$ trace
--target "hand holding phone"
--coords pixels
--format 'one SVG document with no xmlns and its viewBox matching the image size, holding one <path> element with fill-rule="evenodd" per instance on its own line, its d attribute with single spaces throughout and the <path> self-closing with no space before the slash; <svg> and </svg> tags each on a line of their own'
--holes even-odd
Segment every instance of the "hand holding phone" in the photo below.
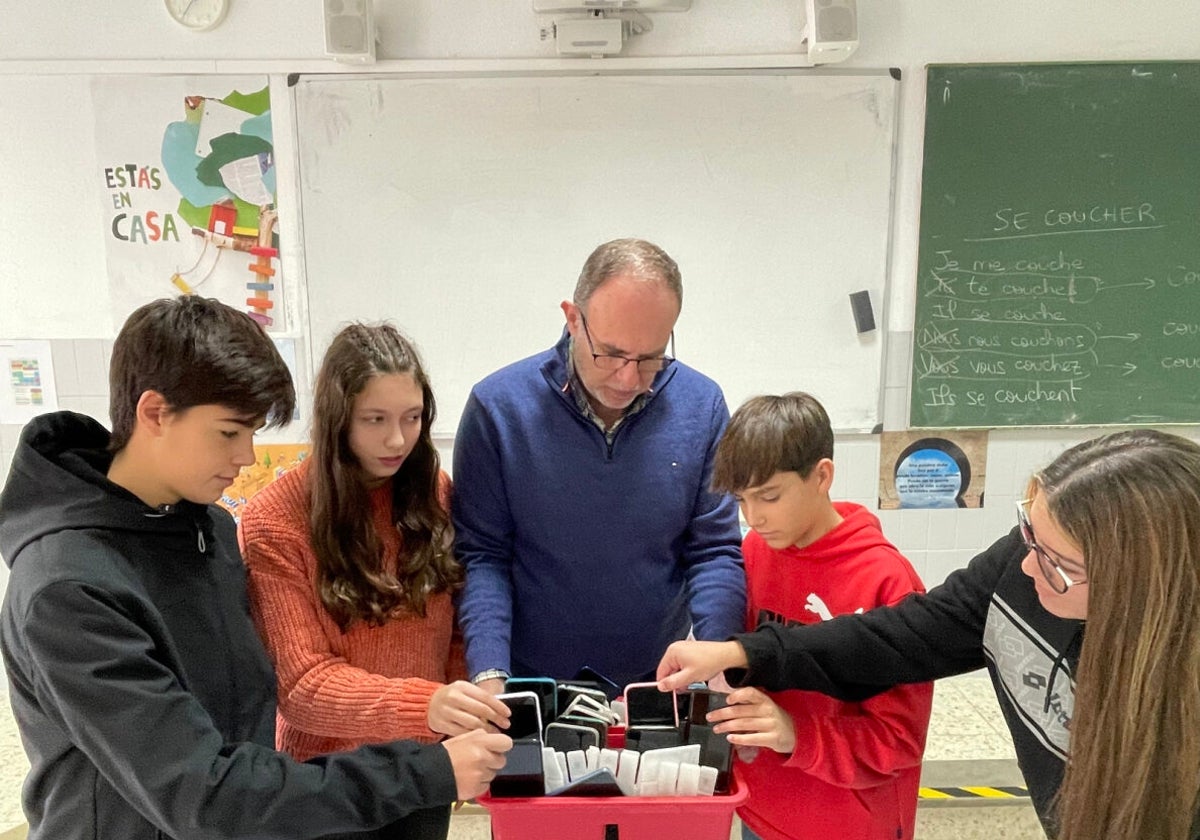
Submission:
<svg viewBox="0 0 1200 840">
<path fill-rule="evenodd" d="M 643 682 L 626 685 L 624 696 L 626 707 L 628 728 L 657 729 L 678 728 L 680 720 L 679 702 L 674 693 L 660 691 L 656 682 Z"/>
<path fill-rule="evenodd" d="M 475 730 L 446 740 L 442 744 L 450 760 L 454 773 L 457 795 L 460 800 L 472 799 L 482 793 L 506 764 L 506 754 L 514 744 L 506 735 Z"/>
<path fill-rule="evenodd" d="M 495 797 L 531 797 L 542 796 L 545 791 L 543 763 L 541 720 L 538 697 L 534 692 L 514 692 L 509 694 L 497 695 L 497 699 L 507 705 L 511 714 L 508 733 L 514 742 L 504 767 L 498 771 L 490 786 L 490 794 Z"/>
<path fill-rule="evenodd" d="M 485 689 L 465 681 L 457 681 L 441 687 L 432 695 L 427 713 L 427 724 L 432 731 L 452 736 L 477 729 L 491 731 L 501 731 L 506 729 L 510 714 L 506 706 Z"/>
<path fill-rule="evenodd" d="M 537 694 L 531 691 L 519 691 L 497 695 L 495 699 L 507 706 L 510 712 L 509 725 L 507 733 L 514 741 L 536 740 L 540 746 L 542 735 L 540 702 Z"/>
</svg>

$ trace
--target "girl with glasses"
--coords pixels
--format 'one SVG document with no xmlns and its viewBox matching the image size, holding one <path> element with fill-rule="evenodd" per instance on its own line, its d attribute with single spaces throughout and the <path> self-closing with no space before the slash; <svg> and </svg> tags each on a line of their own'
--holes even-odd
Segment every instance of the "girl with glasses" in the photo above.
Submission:
<svg viewBox="0 0 1200 840">
<path fill-rule="evenodd" d="M 683 642 L 670 646 L 659 667 L 660 688 L 674 690 L 726 670 L 730 684 L 820 691 L 846 701 L 870 697 L 898 684 L 920 682 L 987 667 L 1034 804 L 1048 835 L 1063 840 L 1140 837 L 1173 840 L 1200 839 L 1197 799 L 1200 788 L 1200 445 L 1176 435 L 1140 429 L 1112 434 L 1074 446 L 1032 478 L 1014 530 L 926 595 L 915 595 L 898 605 L 803 627 L 768 625 L 721 643 Z"/>
</svg>

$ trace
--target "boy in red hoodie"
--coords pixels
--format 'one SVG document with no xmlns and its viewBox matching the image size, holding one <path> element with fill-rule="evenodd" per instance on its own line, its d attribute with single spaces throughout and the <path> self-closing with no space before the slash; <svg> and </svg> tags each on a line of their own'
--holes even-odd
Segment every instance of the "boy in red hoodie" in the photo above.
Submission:
<svg viewBox="0 0 1200 840">
<path fill-rule="evenodd" d="M 751 398 L 735 412 L 718 447 L 713 478 L 714 489 L 734 494 L 750 529 L 743 542 L 747 588 L 747 630 L 764 623 L 807 624 L 898 602 L 924 587 L 910 564 L 882 534 L 878 518 L 859 504 L 831 501 L 833 434 L 826 411 L 812 395 L 797 392 Z M 708 717 L 739 751 L 739 776 L 750 796 L 738 813 L 743 822 L 743 840 L 884 840 L 912 839 L 921 762 L 932 701 L 932 683 L 899 686 L 862 702 L 842 702 L 815 692 L 793 690 L 769 693 L 747 686 L 728 695 L 729 706 Z"/>
</svg>

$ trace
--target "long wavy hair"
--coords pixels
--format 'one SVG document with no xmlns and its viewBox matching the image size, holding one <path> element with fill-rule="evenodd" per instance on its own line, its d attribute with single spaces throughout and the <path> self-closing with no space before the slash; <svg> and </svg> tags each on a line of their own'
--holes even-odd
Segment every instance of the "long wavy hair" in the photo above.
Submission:
<svg viewBox="0 0 1200 840">
<path fill-rule="evenodd" d="M 322 603 L 343 632 L 358 619 L 376 627 L 404 610 L 424 617 L 428 595 L 461 587 L 464 573 L 452 554 L 452 526 L 439 494 L 440 458 L 430 436 L 437 408 L 429 381 L 414 345 L 389 324 L 366 325 L 355 323 L 341 330 L 328 348 L 315 384 L 312 461 L 309 477 L 312 508 L 311 537 L 317 561 L 317 586 Z M 370 516 L 369 491 L 349 442 L 355 399 L 375 377 L 390 374 L 410 374 L 422 391 L 424 404 L 420 437 L 391 482 L 393 516 L 402 541 L 399 558 L 386 557 Z"/>
<path fill-rule="evenodd" d="M 1158 840 L 1186 840 L 1196 812 L 1200 780 L 1200 446 L 1179 436 L 1141 429 L 1113 434 L 1072 447 L 1033 479 L 1031 493 L 1042 496 L 1053 520 L 1082 549 L 1089 588 L 1086 630 L 1079 664 L 1067 772 L 1058 797 L 1059 840 L 1095 840 L 1099 838 L 1154 838 Z"/>
</svg>

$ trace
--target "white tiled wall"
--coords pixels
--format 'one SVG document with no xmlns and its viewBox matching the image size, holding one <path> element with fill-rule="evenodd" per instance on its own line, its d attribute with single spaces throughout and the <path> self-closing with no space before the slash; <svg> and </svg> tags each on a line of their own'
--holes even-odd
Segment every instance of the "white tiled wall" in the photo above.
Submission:
<svg viewBox="0 0 1200 840">
<path fill-rule="evenodd" d="M 1067 447 L 1104 431 L 1095 429 L 1003 429 L 990 432 L 983 509 L 962 510 L 911 510 L 877 511 L 886 535 L 907 555 L 928 587 L 934 586 L 1010 529 L 1014 521 L 1013 501 L 1023 498 L 1028 477 Z M 109 339 L 51 340 L 60 407 L 91 415 L 108 426 L 108 392 L 107 373 L 112 343 Z M 853 501 L 874 510 L 877 504 L 879 479 L 879 438 L 871 434 L 839 435 L 835 447 L 834 498 Z M 906 428 L 911 333 L 889 333 L 883 400 L 884 428 Z M 284 429 L 260 434 L 262 442 L 306 441 L 311 400 L 311 377 L 302 340 L 297 339 L 297 384 L 300 419 Z M 0 473 L 6 476 L 21 427 L 0 425 Z M 452 464 L 452 438 L 435 438 L 447 472 Z M 1185 427 L 1172 430 L 1200 440 L 1200 427 Z M 0 568 L 0 589 L 8 575 Z"/>
</svg>

